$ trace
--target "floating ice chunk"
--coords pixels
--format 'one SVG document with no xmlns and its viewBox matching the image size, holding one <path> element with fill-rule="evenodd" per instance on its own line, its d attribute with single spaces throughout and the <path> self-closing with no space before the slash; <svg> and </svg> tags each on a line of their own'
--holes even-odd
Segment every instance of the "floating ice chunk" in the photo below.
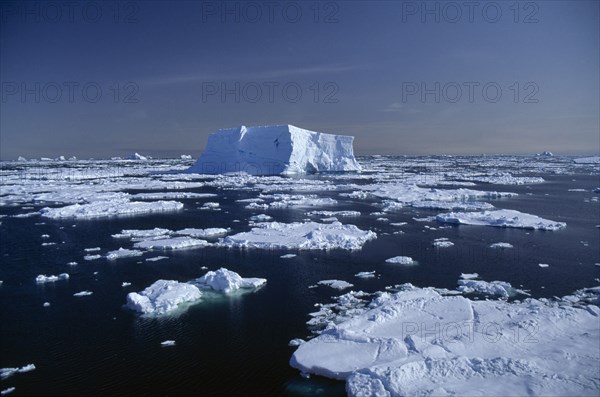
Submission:
<svg viewBox="0 0 600 397">
<path fill-rule="evenodd" d="M 15 391 L 17 389 L 14 387 L 9 387 L 0 391 L 0 395 L 7 395 Z"/>
<path fill-rule="evenodd" d="M 78 293 L 73 294 L 73 296 L 78 297 L 90 296 L 94 293 L 91 291 L 83 290 L 85 291 L 76 292 Z"/>
<path fill-rule="evenodd" d="M 166 340 L 162 342 L 161 341 L 161 346 L 165 347 L 169 347 L 174 346 L 176 345 L 176 341 L 172 340 Z"/>
<path fill-rule="evenodd" d="M 196 238 L 208 238 L 215 237 L 227 234 L 229 231 L 229 229 L 221 228 L 209 228 L 203 229 L 187 228 L 174 232 L 175 235 L 179 235 L 188 236 Z"/>
<path fill-rule="evenodd" d="M 461 273 L 460 278 L 465 279 L 472 279 L 480 277 L 478 273 Z"/>
<path fill-rule="evenodd" d="M 134 244 L 134 248 L 137 248 L 149 250 L 168 250 L 187 249 L 204 247 L 210 245 L 206 240 L 196 239 L 188 237 L 177 237 L 173 238 L 154 240 L 143 240 L 138 242 Z"/>
<path fill-rule="evenodd" d="M 489 247 L 492 248 L 508 249 L 513 248 L 513 245 L 509 243 L 503 242 L 498 242 L 490 245 Z"/>
<path fill-rule="evenodd" d="M 327 224 L 312 222 L 299 223 L 301 222 L 289 223 L 270 222 L 258 224 L 248 232 L 241 233 L 224 238 L 217 244 L 228 247 L 242 247 L 262 249 L 277 249 L 281 248 L 305 250 L 320 249 L 341 249 L 352 250 L 361 249 L 363 244 L 377 236 L 375 232 L 359 230 L 355 225 L 343 225 L 338 222 Z"/>
<path fill-rule="evenodd" d="M 326 211 L 320 210 L 322 211 L 311 211 L 306 214 L 310 216 L 317 215 L 319 215 L 331 217 L 333 216 L 348 217 L 357 217 L 362 215 L 359 211 L 350 211 L 346 210 L 340 211 Z"/>
<path fill-rule="evenodd" d="M 216 202 L 207 202 L 202 205 L 201 209 L 214 209 L 212 210 L 220 209 L 220 204 Z"/>
<path fill-rule="evenodd" d="M 150 262 L 155 262 L 161 260 L 167 259 L 170 257 L 164 256 L 155 256 L 157 257 L 146 258 L 145 261 Z"/>
<path fill-rule="evenodd" d="M 52 305 L 48 302 L 44 302 L 43 305 L 43 307 L 49 307 Z"/>
<path fill-rule="evenodd" d="M 172 212 L 181 210 L 184 207 L 182 203 L 175 201 L 140 202 L 118 201 L 99 201 L 86 204 L 74 204 L 59 208 L 51 208 L 47 207 L 40 210 L 40 214 L 45 217 L 55 219 L 71 218 L 76 219 L 84 219 L 103 218 L 119 216 L 125 216 L 165 212 Z"/>
<path fill-rule="evenodd" d="M 33 364 L 28 364 L 22 367 L 12 368 L 1 368 L 0 371 L 0 379 L 3 380 L 15 374 L 20 373 L 24 373 L 32 371 L 36 369 L 35 365 Z"/>
<path fill-rule="evenodd" d="M 288 259 L 293 258 L 297 256 L 296 254 L 283 254 L 285 255 L 281 255 L 280 258 L 284 259 Z"/>
<path fill-rule="evenodd" d="M 48 239 L 46 238 L 50 238 L 50 236 L 48 234 L 45 234 L 41 235 L 41 238 Z"/>
<path fill-rule="evenodd" d="M 143 161 L 148 160 L 148 158 L 139 154 L 137 152 L 130 155 L 125 158 L 127 160 L 134 160 Z"/>
<path fill-rule="evenodd" d="M 196 286 L 186 283 L 182 283 L 172 280 L 159 280 L 139 293 L 132 292 L 127 295 L 127 307 L 132 310 L 145 314 L 164 314 L 173 310 L 183 303 L 196 301 L 201 298 L 202 293 Z"/>
<path fill-rule="evenodd" d="M 44 283 L 55 282 L 61 280 L 68 280 L 70 275 L 66 273 L 62 273 L 57 276 L 53 275 L 48 276 L 44 275 L 38 275 L 36 278 L 36 282 L 42 284 L 40 283 Z"/>
<path fill-rule="evenodd" d="M 255 215 L 249 218 L 250 221 L 257 222 L 265 222 L 269 221 L 273 219 L 271 216 L 264 214 L 258 214 L 260 215 Z"/>
<path fill-rule="evenodd" d="M 415 261 L 410 257 L 406 256 L 397 256 L 395 257 L 389 258 L 384 262 L 388 263 L 404 265 L 413 265 L 418 263 Z"/>
<path fill-rule="evenodd" d="M 545 219 L 534 215 L 523 213 L 513 210 L 495 210 L 493 211 L 471 212 L 459 213 L 451 212 L 437 215 L 436 219 L 440 222 L 474 225 L 483 225 L 499 227 L 506 227 L 532 229 L 547 230 L 551 231 L 561 229 L 567 226 L 565 222 L 557 222 Z"/>
<path fill-rule="evenodd" d="M 375 271 L 363 271 L 365 272 L 360 272 L 354 275 L 356 277 L 366 279 L 375 277 Z"/>
<path fill-rule="evenodd" d="M 96 260 L 102 258 L 102 255 L 97 254 L 95 255 L 85 255 L 83 260 L 90 261 Z"/>
<path fill-rule="evenodd" d="M 187 199 L 197 199 L 217 197 L 217 194 L 209 193 L 178 192 L 153 192 L 149 193 L 138 193 L 131 196 L 135 200 L 164 200 Z"/>
<path fill-rule="evenodd" d="M 217 291 L 228 293 L 235 291 L 241 288 L 246 289 L 251 289 L 259 287 L 265 284 L 267 280 L 262 278 L 242 278 L 239 274 L 224 268 L 221 268 L 215 271 L 209 271 L 203 276 L 195 280 L 195 283 L 203 287 L 207 287 Z"/>
<path fill-rule="evenodd" d="M 514 295 L 516 291 L 509 283 L 500 281 L 494 281 L 490 282 L 468 279 L 460 279 L 458 282 L 458 291 L 465 293 L 479 293 L 484 295 L 500 297 L 501 298 L 507 298 L 512 295 Z"/>
<path fill-rule="evenodd" d="M 353 137 L 320 133 L 306 130 L 289 125 L 246 127 L 223 129 L 209 135 L 209 139 L 205 150 L 188 172 L 205 174 L 244 173 L 254 175 L 265 175 L 310 173 L 328 171 L 360 171 L 360 166 L 354 157 L 352 145 Z"/>
<path fill-rule="evenodd" d="M 300 345 L 306 342 L 304 340 L 299 338 L 294 338 L 296 339 L 293 339 L 288 342 L 288 346 L 293 347 L 299 346 Z"/>
<path fill-rule="evenodd" d="M 111 251 L 107 253 L 106 258 L 109 260 L 114 260 L 122 258 L 135 257 L 141 256 L 143 255 L 143 251 L 135 250 L 125 249 L 121 247 L 117 250 Z"/>
<path fill-rule="evenodd" d="M 122 282 L 122 285 L 120 286 L 124 287 L 122 288 L 130 286 L 132 284 L 129 282 Z"/>
<path fill-rule="evenodd" d="M 547 264 L 543 264 L 541 263 L 537 265 L 541 268 L 546 268 L 550 266 Z"/>
<path fill-rule="evenodd" d="M 448 238 L 442 237 L 443 238 L 438 238 L 434 240 L 433 245 L 434 246 L 438 248 L 446 248 L 454 246 L 454 243 L 450 242 Z"/>
<path fill-rule="evenodd" d="M 400 227 L 403 226 L 407 224 L 407 222 L 397 222 L 393 223 L 390 223 L 391 227 L 392 226 Z"/>
<path fill-rule="evenodd" d="M 340 290 L 353 287 L 353 284 L 347 282 L 342 280 L 338 280 L 332 279 L 334 280 L 323 280 L 318 282 L 317 284 L 322 285 L 328 286 L 332 288 Z"/>
<path fill-rule="evenodd" d="M 99 247 L 95 247 L 91 248 L 84 248 L 84 251 L 87 252 L 96 252 L 101 250 L 101 248 Z"/>
<path fill-rule="evenodd" d="M 172 234 L 172 230 L 161 228 L 155 228 L 153 229 L 140 230 L 136 229 L 127 229 L 123 230 L 118 234 L 112 235 L 113 238 L 130 238 L 135 240 L 140 239 L 161 238 Z"/>
<path fill-rule="evenodd" d="M 346 318 L 333 323 L 320 335 L 300 345 L 291 357 L 290 365 L 304 373 L 315 374 L 346 381 L 346 390 L 350 396 L 364 396 L 509 395 L 596 395 L 598 391 L 598 374 L 600 370 L 600 352 L 596 349 L 590 350 L 590 346 L 596 346 L 600 335 L 597 306 L 586 306 L 592 310 L 569 306 L 568 301 L 563 306 L 532 299 L 521 302 L 489 301 L 473 301 L 461 296 L 444 296 L 430 288 L 424 289 L 412 287 L 394 294 L 381 293 L 369 305 L 368 310 L 346 308 Z"/>
</svg>

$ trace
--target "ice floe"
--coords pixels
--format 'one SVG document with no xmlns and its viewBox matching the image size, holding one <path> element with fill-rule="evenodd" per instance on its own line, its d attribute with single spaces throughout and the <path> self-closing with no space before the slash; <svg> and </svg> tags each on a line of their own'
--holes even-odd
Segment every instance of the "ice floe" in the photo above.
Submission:
<svg viewBox="0 0 600 397">
<path fill-rule="evenodd" d="M 182 229 L 174 232 L 175 235 L 183 236 L 187 236 L 197 238 L 209 238 L 221 236 L 227 234 L 230 230 L 223 228 L 209 228 L 203 229 L 189 228 L 185 228 L 187 229 Z"/>
<path fill-rule="evenodd" d="M 215 271 L 209 271 L 203 276 L 195 280 L 194 283 L 202 287 L 209 288 L 213 290 L 228 293 L 241 289 L 252 289 L 257 288 L 265 284 L 268 280 L 261 278 L 243 278 L 237 273 L 224 268 L 221 268 Z"/>
<path fill-rule="evenodd" d="M 375 278 L 376 276 L 376 272 L 374 271 L 365 271 L 357 273 L 353 276 L 360 278 L 366 279 L 371 278 Z"/>
<path fill-rule="evenodd" d="M 149 250 L 174 250 L 183 249 L 198 248 L 210 245 L 206 240 L 198 239 L 187 237 L 176 237 L 174 238 L 170 238 L 154 240 L 145 240 L 139 241 L 134 244 L 134 248 L 144 249 Z"/>
<path fill-rule="evenodd" d="M 387 263 L 403 265 L 413 265 L 417 263 L 417 262 L 412 259 L 411 257 L 407 256 L 397 256 L 395 257 L 389 258 L 384 261 Z"/>
<path fill-rule="evenodd" d="M 450 239 L 443 237 L 435 239 L 432 245 L 438 248 L 446 248 L 454 246 L 454 243 L 448 240 Z"/>
<path fill-rule="evenodd" d="M 342 290 L 344 289 L 353 287 L 354 285 L 345 281 L 332 279 L 333 280 L 323 280 L 318 282 L 317 284 L 322 285 L 328 286 L 335 289 Z"/>
<path fill-rule="evenodd" d="M 248 232 L 239 233 L 220 240 L 218 245 L 229 247 L 242 247 L 260 249 L 297 249 L 301 250 L 324 249 L 337 249 L 354 250 L 361 249 L 366 242 L 377 237 L 376 233 L 362 230 L 353 225 L 344 225 L 338 222 L 324 224 L 313 222 L 299 222 L 289 223 L 269 222 L 257 224 Z"/>
<path fill-rule="evenodd" d="M 73 294 L 73 296 L 78 297 L 80 297 L 89 296 L 93 294 L 93 293 L 94 292 L 85 290 Z"/>
<path fill-rule="evenodd" d="M 430 288 L 421 288 L 405 285 L 400 292 L 378 294 L 368 306 L 346 305 L 317 337 L 300 344 L 289 363 L 304 373 L 315 374 L 346 381 L 346 390 L 350 396 L 453 395 L 582 395 L 597 396 L 600 365 L 600 351 L 589 347 L 596 346 L 600 336 L 598 321 L 600 310 L 597 306 L 574 307 L 542 300 L 528 299 L 522 302 L 490 301 L 474 301 L 461 296 L 444 295 Z M 572 300 L 582 301 L 585 294 L 598 296 L 597 292 L 582 292 L 573 296 Z M 349 295 L 346 300 L 357 298 Z"/>
<path fill-rule="evenodd" d="M 182 283 L 172 280 L 158 280 L 148 287 L 139 293 L 132 292 L 127 295 L 127 301 L 126 306 L 132 310 L 144 314 L 164 314 L 174 310 L 181 304 L 195 301 L 201 298 L 202 294 L 198 287 L 187 283 Z"/>
<path fill-rule="evenodd" d="M 566 227 L 566 223 L 562 222 L 557 222 L 545 219 L 538 216 L 524 213 L 514 210 L 496 210 L 492 211 L 472 212 L 464 212 L 462 213 L 454 212 L 438 214 L 436 218 L 439 222 L 472 225 L 482 225 L 500 227 L 506 227 L 530 229 L 545 230 L 552 231 L 561 229 Z"/>
<path fill-rule="evenodd" d="M 489 246 L 491 248 L 498 249 L 496 248 L 504 249 L 508 249 L 513 248 L 513 245 L 509 243 L 503 242 L 496 242 L 498 243 L 494 243 Z"/>
<path fill-rule="evenodd" d="M 68 280 L 70 275 L 66 273 L 62 273 L 57 276 L 55 275 L 45 276 L 47 275 L 38 275 L 36 278 L 36 283 L 42 284 L 45 283 L 55 282 L 61 280 Z"/>
<path fill-rule="evenodd" d="M 0 379 L 4 380 L 5 379 L 18 373 L 24 373 L 32 371 L 36 369 L 36 366 L 33 364 L 28 364 L 22 367 L 8 368 L 0 368 Z"/>
<path fill-rule="evenodd" d="M 121 201 L 123 202 L 107 201 L 100 201 L 87 204 L 74 204 L 58 208 L 52 208 L 46 207 L 40 210 L 40 214 L 45 217 L 55 219 L 62 219 L 66 218 L 79 219 L 88 219 L 135 215 L 144 214 L 179 211 L 183 208 L 183 203 L 172 201 L 140 202 Z"/>
<path fill-rule="evenodd" d="M 124 258 L 135 257 L 142 256 L 144 251 L 136 250 L 125 249 L 121 247 L 117 250 L 111 251 L 107 253 L 106 258 L 109 260 L 114 260 Z"/>
</svg>

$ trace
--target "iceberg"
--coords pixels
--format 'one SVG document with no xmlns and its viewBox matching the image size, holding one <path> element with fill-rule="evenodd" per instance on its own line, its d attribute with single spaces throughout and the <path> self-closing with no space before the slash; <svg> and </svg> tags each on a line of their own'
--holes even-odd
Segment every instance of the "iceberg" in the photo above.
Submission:
<svg viewBox="0 0 600 397">
<path fill-rule="evenodd" d="M 221 291 L 227 293 L 235 291 L 241 288 L 244 289 L 250 289 L 257 288 L 265 284 L 268 280 L 261 278 L 243 278 L 237 273 L 224 268 L 221 268 L 216 271 L 209 271 L 203 276 L 195 280 L 195 283 L 202 287 L 210 288 L 216 291 Z"/>
<path fill-rule="evenodd" d="M 361 171 L 361 167 L 354 157 L 352 144 L 354 137 L 350 136 L 328 134 L 306 130 L 290 125 L 250 127 L 242 126 L 237 128 L 221 129 L 209 136 L 207 146 L 194 165 L 188 169 L 189 173 L 211 174 L 244 173 L 252 175 L 301 174 L 321 172 Z"/>
<path fill-rule="evenodd" d="M 126 306 L 130 309 L 143 314 L 164 314 L 173 310 L 183 303 L 195 301 L 201 298 L 202 293 L 196 286 L 186 283 L 182 283 L 172 280 L 159 280 L 139 293 L 132 292 L 127 295 L 127 302 Z"/>
</svg>

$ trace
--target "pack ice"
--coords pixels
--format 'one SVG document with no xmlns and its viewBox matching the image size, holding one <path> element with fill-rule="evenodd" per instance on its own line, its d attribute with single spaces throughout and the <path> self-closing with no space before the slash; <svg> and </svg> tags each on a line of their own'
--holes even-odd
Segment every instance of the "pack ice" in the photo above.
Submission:
<svg viewBox="0 0 600 397">
<path fill-rule="evenodd" d="M 194 165 L 187 170 L 191 173 L 210 174 L 243 173 L 254 175 L 298 174 L 327 171 L 360 171 L 361 169 L 353 154 L 353 137 L 349 136 L 328 134 L 306 130 L 290 125 L 248 127 L 242 126 L 237 128 L 221 129 L 209 136 L 206 148 Z"/>
<path fill-rule="evenodd" d="M 402 291 L 395 293 L 382 292 L 361 312 L 341 322 L 332 323 L 319 336 L 301 344 L 291 358 L 291 365 L 301 371 L 346 381 L 346 390 L 350 396 L 484 396 L 519 396 L 598 395 L 599 387 L 600 360 L 598 319 L 600 315 L 598 306 L 581 299 L 586 290 L 571 299 L 578 301 L 576 306 L 563 301 L 527 299 L 521 302 L 493 301 L 474 301 L 461 296 L 445 296 L 431 288 L 419 288 L 408 285 Z"/>
</svg>

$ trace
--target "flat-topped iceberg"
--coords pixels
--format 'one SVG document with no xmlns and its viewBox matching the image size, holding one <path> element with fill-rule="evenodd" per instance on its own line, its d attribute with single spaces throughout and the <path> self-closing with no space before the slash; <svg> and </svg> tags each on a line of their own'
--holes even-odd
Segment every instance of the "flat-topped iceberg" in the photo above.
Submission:
<svg viewBox="0 0 600 397">
<path fill-rule="evenodd" d="M 195 280 L 195 283 L 203 287 L 211 288 L 216 291 L 220 291 L 228 293 L 241 289 L 250 289 L 257 288 L 265 284 L 268 280 L 261 278 L 243 278 L 237 273 L 224 268 L 221 268 L 215 271 L 209 271 L 203 276 Z"/>
<path fill-rule="evenodd" d="M 132 292 L 127 295 L 127 307 L 132 310 L 145 314 L 164 314 L 175 309 L 181 304 L 194 301 L 200 299 L 202 293 L 196 286 L 186 283 L 182 283 L 172 280 L 159 280 L 139 293 Z"/>
<path fill-rule="evenodd" d="M 221 129 L 209 136 L 207 146 L 195 164 L 187 172 L 206 174 L 245 173 L 253 175 L 298 174 L 321 172 L 360 171 L 361 167 L 354 157 L 352 144 L 354 137 L 350 136 L 328 134 L 306 130 L 290 125 L 249 127 L 243 126 L 237 128 Z"/>
</svg>

